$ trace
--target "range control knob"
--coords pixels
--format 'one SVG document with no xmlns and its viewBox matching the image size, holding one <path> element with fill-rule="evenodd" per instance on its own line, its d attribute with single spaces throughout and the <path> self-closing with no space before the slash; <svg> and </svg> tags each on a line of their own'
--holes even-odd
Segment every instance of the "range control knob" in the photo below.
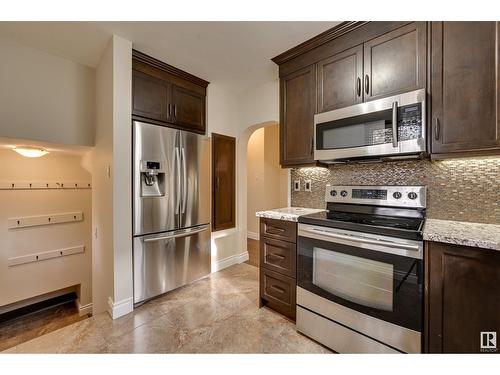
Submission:
<svg viewBox="0 0 500 375">
<path fill-rule="evenodd" d="M 340 193 L 342 197 L 346 197 L 348 194 L 349 193 L 345 190 L 342 190 Z"/>
<path fill-rule="evenodd" d="M 413 192 L 409 192 L 408 194 L 408 198 L 413 200 L 417 198 L 417 193 Z"/>
<path fill-rule="evenodd" d="M 331 190 L 330 193 L 331 196 L 334 197 L 337 195 L 337 191 L 335 190 Z"/>
<path fill-rule="evenodd" d="M 393 193 L 393 197 L 396 199 L 400 199 L 402 196 L 401 192 L 397 191 Z"/>
</svg>

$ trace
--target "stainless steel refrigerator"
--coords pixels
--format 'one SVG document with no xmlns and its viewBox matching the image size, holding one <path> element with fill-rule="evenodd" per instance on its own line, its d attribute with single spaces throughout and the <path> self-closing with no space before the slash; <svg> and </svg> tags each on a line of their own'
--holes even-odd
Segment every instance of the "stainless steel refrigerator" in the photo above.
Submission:
<svg viewBox="0 0 500 375">
<path fill-rule="evenodd" d="M 134 300 L 136 304 L 208 275 L 211 271 L 210 224 L 210 145 L 208 137 L 192 133 L 145 123 L 133 121 L 133 181 L 133 244 Z"/>
</svg>

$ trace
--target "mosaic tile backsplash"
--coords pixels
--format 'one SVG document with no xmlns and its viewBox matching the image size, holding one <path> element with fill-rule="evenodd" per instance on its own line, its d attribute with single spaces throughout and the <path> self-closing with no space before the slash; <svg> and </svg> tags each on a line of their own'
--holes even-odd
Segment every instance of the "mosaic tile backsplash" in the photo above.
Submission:
<svg viewBox="0 0 500 375">
<path fill-rule="evenodd" d="M 485 223 L 500 224 L 500 157 L 487 158 L 452 159 L 438 161 L 418 160 L 390 162 L 367 164 L 355 164 L 333 165 L 328 168 L 309 168 L 291 169 L 291 181 L 299 179 L 304 187 L 304 180 L 310 179 L 312 183 L 312 192 L 299 191 L 295 192 L 292 188 L 291 200 L 292 206 L 296 206 L 312 208 L 325 208 L 324 198 L 326 185 L 427 185 L 427 214 L 428 218 Z"/>
</svg>

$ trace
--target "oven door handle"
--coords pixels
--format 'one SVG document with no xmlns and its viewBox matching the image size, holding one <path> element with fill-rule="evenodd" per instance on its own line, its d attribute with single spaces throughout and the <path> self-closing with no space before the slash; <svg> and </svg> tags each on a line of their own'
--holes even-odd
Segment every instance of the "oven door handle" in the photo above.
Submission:
<svg viewBox="0 0 500 375">
<path fill-rule="evenodd" d="M 318 234 L 329 237 L 351 242 L 354 245 L 361 243 L 367 244 L 371 244 L 388 247 L 415 251 L 419 251 L 420 247 L 415 245 L 392 242 L 380 240 L 371 239 L 349 235 L 345 235 L 329 232 L 329 231 L 314 228 L 310 229 L 300 229 L 300 232 L 305 232 L 314 234 Z"/>
</svg>

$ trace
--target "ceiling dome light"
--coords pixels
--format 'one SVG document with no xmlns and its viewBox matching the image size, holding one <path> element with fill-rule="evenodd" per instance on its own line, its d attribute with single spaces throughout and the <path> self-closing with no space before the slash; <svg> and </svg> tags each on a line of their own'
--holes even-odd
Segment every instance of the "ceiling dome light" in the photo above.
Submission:
<svg viewBox="0 0 500 375">
<path fill-rule="evenodd" d="M 34 158 L 43 156 L 49 153 L 47 150 L 41 148 L 25 146 L 21 146 L 19 147 L 15 147 L 13 150 L 19 154 L 25 157 L 29 157 Z"/>
</svg>

